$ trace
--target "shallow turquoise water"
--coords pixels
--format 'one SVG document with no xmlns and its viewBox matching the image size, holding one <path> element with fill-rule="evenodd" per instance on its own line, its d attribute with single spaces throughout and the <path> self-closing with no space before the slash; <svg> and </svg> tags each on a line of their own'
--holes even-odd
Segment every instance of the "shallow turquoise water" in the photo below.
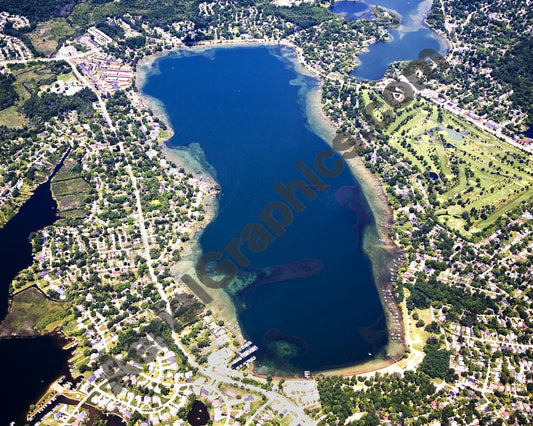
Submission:
<svg viewBox="0 0 533 426">
<path fill-rule="evenodd" d="M 143 89 L 145 93 L 162 101 L 175 132 L 169 144 L 180 147 L 195 141 L 201 145 L 222 189 L 217 217 L 206 229 L 200 240 L 203 252 L 221 251 L 250 223 L 262 223 L 258 215 L 270 202 L 285 201 L 272 187 L 277 183 L 287 184 L 296 179 L 305 180 L 294 164 L 300 160 L 312 168 L 317 154 L 331 148 L 311 130 L 305 115 L 304 99 L 307 92 L 316 87 L 316 80 L 297 74 L 291 62 L 282 56 L 292 52 L 282 48 L 249 47 L 212 49 L 199 53 L 176 54 L 156 61 L 157 72 L 149 77 Z M 286 227 L 286 233 L 270 242 L 264 251 L 255 254 L 243 245 L 242 252 L 251 262 L 240 270 L 239 277 L 247 276 L 252 284 L 234 295 L 234 300 L 239 309 L 238 316 L 244 334 L 261 348 L 259 364 L 271 366 L 278 372 L 282 370 L 298 372 L 357 363 L 380 351 L 387 342 L 383 311 L 375 286 L 370 261 L 361 248 L 363 230 L 374 221 L 358 184 L 346 168 L 337 178 L 322 178 L 328 186 L 323 192 L 314 187 L 317 198 L 310 200 L 297 193 L 305 208 L 302 212 L 293 211 L 293 222 Z"/>
</svg>

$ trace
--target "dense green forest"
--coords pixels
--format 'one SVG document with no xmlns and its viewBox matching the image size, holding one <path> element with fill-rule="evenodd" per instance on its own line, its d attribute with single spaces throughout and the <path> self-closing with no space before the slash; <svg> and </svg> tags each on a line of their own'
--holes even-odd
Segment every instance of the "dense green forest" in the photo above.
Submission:
<svg viewBox="0 0 533 426">
<path fill-rule="evenodd" d="M 44 21 L 56 16 L 64 16 L 69 14 L 73 9 L 75 5 L 79 0 L 7 0 L 2 0 L 0 7 L 0 11 L 6 11 L 12 14 L 22 15 L 27 17 L 31 21 Z"/>
<path fill-rule="evenodd" d="M 457 378 L 455 375 L 454 370 L 450 368 L 450 353 L 439 346 L 441 346 L 438 340 L 434 337 L 430 337 L 427 341 L 424 350 L 425 354 L 426 354 L 420 367 L 420 371 L 426 373 L 429 377 L 443 379 L 452 384 Z"/>
<path fill-rule="evenodd" d="M 75 27 L 81 29 L 104 22 L 108 16 L 122 17 L 126 14 L 130 14 L 134 16 L 141 16 L 144 23 L 150 26 L 160 26 L 168 29 L 172 23 L 182 20 L 194 20 L 198 15 L 198 8 L 199 0 L 123 0 L 119 2 L 104 2 L 96 0 L 91 0 L 78 3 L 68 19 L 71 24 Z"/>
<path fill-rule="evenodd" d="M 133 14 L 140 14 L 147 20 L 152 23 L 169 23 L 177 19 L 191 18 L 195 15 L 200 1 L 194 0 L 123 0 L 119 3 L 123 9 Z"/>
<path fill-rule="evenodd" d="M 68 17 L 71 24 L 80 29 L 93 25 L 101 24 L 107 16 L 115 16 L 119 17 L 129 14 L 136 16 L 142 16 L 144 22 L 153 25 L 168 27 L 174 22 L 187 19 L 193 21 L 198 26 L 202 28 L 204 19 L 198 15 L 198 6 L 201 0 L 123 0 L 116 2 L 109 0 L 45 0 L 37 2 L 29 0 L 4 0 L 0 8 L 10 13 L 26 16 L 31 22 L 44 21 L 56 16 L 63 16 Z M 266 13 L 281 17 L 303 28 L 307 28 L 332 18 L 333 14 L 323 7 L 306 4 L 293 7 L 274 7 L 267 1 L 241 0 L 237 2 L 242 6 L 260 5 L 264 8 Z M 108 28 L 102 29 L 107 33 Z"/>
<path fill-rule="evenodd" d="M 25 115 L 35 124 L 39 124 L 48 121 L 53 117 L 57 117 L 69 111 L 75 110 L 82 115 L 87 115 L 92 109 L 92 103 L 98 100 L 96 96 L 89 88 L 84 88 L 74 96 L 66 96 L 45 92 L 40 95 L 34 94 L 25 102 L 22 108 Z"/>
<path fill-rule="evenodd" d="M 430 404 L 435 398 L 436 389 L 426 374 L 417 372 L 406 371 L 403 378 L 396 375 L 383 375 L 378 374 L 372 378 L 357 377 L 347 378 L 336 376 L 322 378 L 317 382 L 323 410 L 327 415 L 319 424 L 344 424 L 347 418 L 356 412 L 367 412 L 360 420 L 348 424 L 373 425 L 381 424 L 379 414 L 390 413 L 389 419 L 394 421 L 402 418 L 412 418 L 416 416 L 423 415 L 430 412 Z M 440 412 L 434 412 L 432 417 L 438 420 L 441 416 Z M 365 384 L 366 389 L 358 390 L 353 386 Z"/>
<path fill-rule="evenodd" d="M 497 311 L 498 307 L 495 301 L 482 293 L 477 293 L 471 294 L 457 287 L 452 287 L 441 282 L 433 275 L 428 278 L 422 272 L 417 278 L 414 284 L 406 284 L 405 287 L 408 288 L 411 294 L 407 300 L 407 306 L 409 310 L 413 310 L 414 308 L 423 309 L 429 308 L 432 302 L 438 302 L 450 305 L 447 315 L 449 319 L 454 320 L 469 314 L 482 314 L 487 312 L 487 310 Z M 462 325 L 470 326 L 474 324 L 466 323 Z"/>
<path fill-rule="evenodd" d="M 14 105 L 18 98 L 18 96 L 14 88 L 13 84 L 15 81 L 14 75 L 6 75 L 0 74 L 0 110 L 4 109 L 10 106 Z"/>
<path fill-rule="evenodd" d="M 119 40 L 124 38 L 125 33 L 123 29 L 119 26 L 117 25 L 110 25 L 106 22 L 101 22 L 96 25 L 97 28 L 106 34 L 110 37 L 116 40 Z"/>
<path fill-rule="evenodd" d="M 514 105 L 518 106 L 528 113 L 530 119 L 533 119 L 533 56 L 533 39 L 527 38 L 519 43 L 514 47 L 496 60 L 496 65 L 493 72 L 494 77 L 511 85 L 513 92 L 510 97 Z"/>
<path fill-rule="evenodd" d="M 72 24 L 81 29 L 101 22 L 108 16 L 116 16 L 121 17 L 128 13 L 142 16 L 144 21 L 150 24 L 167 25 L 178 20 L 191 19 L 197 15 L 199 0 L 123 0 L 116 2 L 109 0 L 42 0 L 38 1 L 30 0 L 2 0 L 0 7 L 0 11 L 5 11 L 14 14 L 26 16 L 31 22 L 44 21 L 57 16 L 69 17 Z"/>
<path fill-rule="evenodd" d="M 295 7 L 279 7 L 271 9 L 271 13 L 297 25 L 302 28 L 308 28 L 317 25 L 334 17 L 334 15 L 328 9 L 317 6 L 313 6 L 305 3 Z"/>
</svg>

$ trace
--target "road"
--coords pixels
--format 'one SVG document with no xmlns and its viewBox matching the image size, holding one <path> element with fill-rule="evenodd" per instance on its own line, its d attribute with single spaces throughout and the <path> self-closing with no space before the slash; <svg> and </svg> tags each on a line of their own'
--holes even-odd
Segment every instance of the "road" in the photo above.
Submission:
<svg viewBox="0 0 533 426">
<path fill-rule="evenodd" d="M 493 130 L 483 123 L 486 119 L 477 120 L 468 116 L 471 111 L 464 110 L 455 105 L 448 105 L 448 102 L 442 103 L 436 102 L 434 98 L 436 94 L 425 89 L 420 91 L 405 78 L 401 81 L 407 82 L 412 87 L 413 91 L 423 97 L 455 115 L 460 117 L 474 125 L 483 131 L 492 135 L 529 154 L 533 153 L 533 147 L 529 145 L 527 146 L 517 142 L 510 137 L 504 134 L 500 131 Z"/>
<path fill-rule="evenodd" d="M 0 60 L 0 66 L 5 66 L 9 64 L 22 64 L 32 62 L 45 62 L 64 61 L 68 61 L 70 60 L 84 57 L 94 53 L 94 51 L 90 50 L 89 51 L 68 57 L 37 58 L 24 59 L 20 60 Z"/>
</svg>

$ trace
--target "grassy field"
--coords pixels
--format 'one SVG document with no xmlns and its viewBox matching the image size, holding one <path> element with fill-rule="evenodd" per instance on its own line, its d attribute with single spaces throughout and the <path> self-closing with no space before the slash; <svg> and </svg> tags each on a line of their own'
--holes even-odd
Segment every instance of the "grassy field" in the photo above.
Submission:
<svg viewBox="0 0 533 426">
<path fill-rule="evenodd" d="M 32 65 L 19 69 L 14 70 L 13 74 L 16 78 L 16 82 L 14 83 L 15 89 L 20 98 L 18 105 L 29 99 L 32 94 L 38 92 L 41 86 L 48 85 L 56 80 L 56 76 L 45 64 L 40 64 L 36 65 Z"/>
<path fill-rule="evenodd" d="M 47 299 L 38 289 L 31 287 L 21 292 L 14 296 L 11 307 L 8 314 L 0 327 L 0 338 L 14 334 L 24 336 L 33 335 L 37 329 L 42 332 L 53 330 L 61 321 L 65 314 L 65 308 L 61 303 Z"/>
<path fill-rule="evenodd" d="M 57 50 L 59 40 L 72 34 L 74 31 L 69 24 L 64 18 L 55 18 L 48 21 L 39 23 L 35 29 L 30 35 L 30 39 L 37 50 L 47 56 L 49 56 Z"/>
<path fill-rule="evenodd" d="M 81 218 L 86 216 L 87 212 L 84 210 L 85 204 L 84 200 L 89 194 L 91 187 L 87 183 L 80 175 L 80 167 L 77 161 L 69 157 L 65 161 L 63 166 L 53 178 L 51 186 L 52 193 L 58 204 L 58 209 L 59 213 L 62 218 Z"/>
<path fill-rule="evenodd" d="M 28 121 L 26 117 L 20 113 L 15 105 L 7 108 L 1 111 L 0 112 L 0 126 L 5 126 L 11 128 L 22 128 L 27 125 Z"/>
<path fill-rule="evenodd" d="M 421 100 L 418 105 L 396 110 L 394 120 L 383 130 L 389 137 L 388 143 L 397 149 L 413 168 L 413 175 L 410 176 L 412 187 L 421 188 L 428 193 L 432 190 L 436 196 L 436 212 L 439 222 L 466 235 L 472 235 L 489 227 L 503 214 L 512 210 L 521 203 L 532 198 L 533 168 L 529 156 L 519 149 L 487 133 L 483 132 L 468 121 L 442 110 L 432 103 Z"/>
<path fill-rule="evenodd" d="M 58 75 L 57 78 L 58 81 L 68 82 L 71 81 L 75 81 L 76 79 L 73 73 L 72 72 L 68 72 L 70 73 Z"/>
</svg>

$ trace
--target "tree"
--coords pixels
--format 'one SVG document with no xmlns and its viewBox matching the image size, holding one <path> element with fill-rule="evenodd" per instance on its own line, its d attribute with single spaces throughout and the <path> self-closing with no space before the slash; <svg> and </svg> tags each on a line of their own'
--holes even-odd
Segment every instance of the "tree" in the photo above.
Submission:
<svg viewBox="0 0 533 426">
<path fill-rule="evenodd" d="M 420 366 L 420 371 L 424 372 L 432 378 L 439 378 L 454 381 L 450 373 L 450 355 L 449 351 L 439 349 L 439 343 L 427 343 L 424 349 L 425 355 L 424 359 Z"/>
</svg>

